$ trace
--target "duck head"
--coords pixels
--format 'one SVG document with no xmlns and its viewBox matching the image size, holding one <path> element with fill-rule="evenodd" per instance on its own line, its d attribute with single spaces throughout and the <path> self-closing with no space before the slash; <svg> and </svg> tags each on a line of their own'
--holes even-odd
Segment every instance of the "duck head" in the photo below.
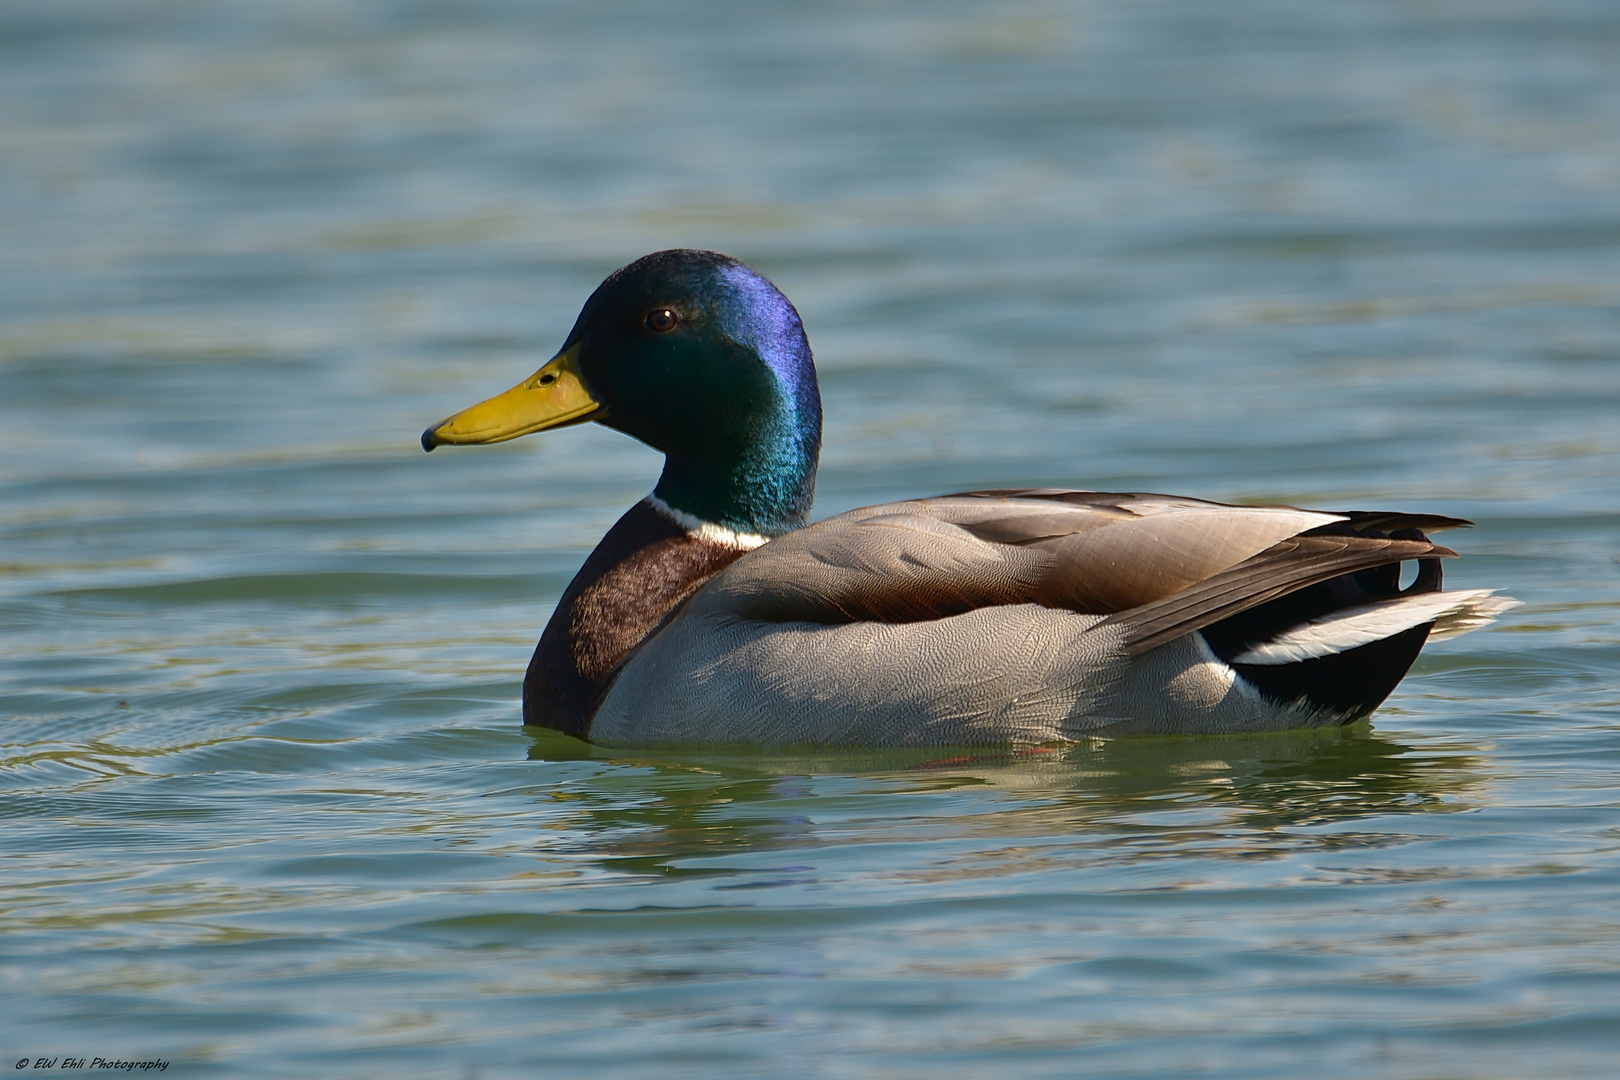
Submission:
<svg viewBox="0 0 1620 1080">
<path fill-rule="evenodd" d="M 528 379 L 425 430 L 422 447 L 503 442 L 534 432 L 592 420 L 630 435 L 666 454 L 665 468 L 653 493 L 674 509 L 737 531 L 774 535 L 803 525 L 810 509 L 820 445 L 821 405 L 811 350 L 796 309 L 767 279 L 736 259 L 714 252 L 680 249 L 650 254 L 614 272 L 591 294 L 559 352 Z"/>
</svg>

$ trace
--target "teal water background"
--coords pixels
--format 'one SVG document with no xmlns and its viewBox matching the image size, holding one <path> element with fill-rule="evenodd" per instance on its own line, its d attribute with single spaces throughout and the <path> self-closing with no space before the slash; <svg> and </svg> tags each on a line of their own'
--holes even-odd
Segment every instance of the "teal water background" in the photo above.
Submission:
<svg viewBox="0 0 1620 1080">
<path fill-rule="evenodd" d="M 160 1059 L 193 1076 L 1609 1077 L 1620 1059 L 1620 10 L 1608 2 L 731 3 L 7 1 L 0 21 L 0 1052 Z M 721 248 L 767 273 L 800 307 L 820 364 L 828 422 L 817 512 L 971 487 L 1054 484 L 1344 508 L 1417 508 L 1473 518 L 1447 583 L 1502 588 L 1526 603 L 1492 629 L 1432 647 L 1370 725 L 1282 736 L 1135 740 L 1020 756 L 614 752 L 518 728 L 520 674 L 553 602 L 596 539 L 656 478 L 656 454 L 595 427 L 426 457 L 415 442 L 425 424 L 517 381 L 552 353 L 601 276 L 642 253 L 676 244 Z"/>
</svg>

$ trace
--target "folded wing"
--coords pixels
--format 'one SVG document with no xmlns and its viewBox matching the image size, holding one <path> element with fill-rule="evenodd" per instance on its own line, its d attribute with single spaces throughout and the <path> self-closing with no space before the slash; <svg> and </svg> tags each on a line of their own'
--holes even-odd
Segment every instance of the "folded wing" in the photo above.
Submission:
<svg viewBox="0 0 1620 1080">
<path fill-rule="evenodd" d="M 723 609 L 745 619 L 832 624 L 856 621 L 902 623 L 946 617 L 982 607 L 1026 603 L 1104 616 L 1125 627 L 1132 650 L 1137 652 L 1323 580 L 1403 560 L 1447 557 L 1453 553 L 1424 539 L 1397 539 L 1382 535 L 1382 528 L 1446 527 L 1467 523 L 1433 515 L 1326 513 L 1282 506 L 1246 507 L 1144 493 L 1108 493 L 1037 490 L 979 492 L 863 508 L 779 538 L 734 564 L 701 591 L 693 602 L 701 611 Z"/>
</svg>

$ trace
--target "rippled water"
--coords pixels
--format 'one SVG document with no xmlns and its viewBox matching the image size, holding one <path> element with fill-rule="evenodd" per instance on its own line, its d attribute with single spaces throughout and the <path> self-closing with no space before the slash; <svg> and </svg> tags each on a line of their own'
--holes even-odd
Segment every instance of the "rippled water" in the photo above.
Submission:
<svg viewBox="0 0 1620 1080">
<path fill-rule="evenodd" d="M 1426 1077 L 1608 1076 L 1620 1047 L 1620 132 L 1620 9 L 1602 2 L 817 4 L 222 3 L 13 0 L 0 9 L 0 790 L 1 1049 L 16 1056 L 163 1057 L 187 1075 L 620 1075 Z M 1339 507 L 1420 508 L 1475 518 L 1449 583 L 1503 588 L 1527 603 L 1494 629 L 1433 647 L 1370 726 L 1270 737 L 1139 740 L 1014 755 L 804 756 L 613 752 L 518 728 L 518 679 L 551 605 L 595 539 L 657 476 L 656 455 L 600 428 L 424 457 L 414 441 L 423 424 L 514 382 L 552 352 L 596 281 L 637 254 L 676 244 L 726 249 L 768 273 L 801 308 L 821 365 L 829 426 L 817 511 L 978 486 L 1061 484 Z"/>
</svg>

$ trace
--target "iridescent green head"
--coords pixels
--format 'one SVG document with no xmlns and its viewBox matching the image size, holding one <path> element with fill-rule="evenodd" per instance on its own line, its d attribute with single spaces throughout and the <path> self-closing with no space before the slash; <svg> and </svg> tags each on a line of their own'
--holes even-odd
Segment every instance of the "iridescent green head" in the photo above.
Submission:
<svg viewBox="0 0 1620 1080">
<path fill-rule="evenodd" d="M 498 442 L 540 430 L 593 420 L 631 435 L 666 454 L 665 469 L 653 493 L 678 510 L 741 532 L 776 534 L 803 525 L 810 510 L 820 443 L 821 407 L 811 351 L 796 309 L 768 280 L 737 260 L 714 252 L 680 249 L 649 254 L 610 275 L 588 299 L 558 354 L 524 383 L 429 428 L 421 438 L 425 450 L 439 445 Z"/>
</svg>

